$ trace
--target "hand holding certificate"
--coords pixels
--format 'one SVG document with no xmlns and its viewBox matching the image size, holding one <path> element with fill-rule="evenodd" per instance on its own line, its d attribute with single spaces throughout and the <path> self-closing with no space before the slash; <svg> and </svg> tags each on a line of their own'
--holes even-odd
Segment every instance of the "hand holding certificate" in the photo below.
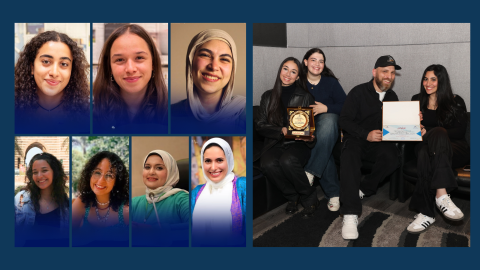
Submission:
<svg viewBox="0 0 480 270">
<path fill-rule="evenodd" d="M 382 141 L 422 141 L 420 118 L 419 114 L 420 110 L 419 101 L 402 101 L 398 102 L 383 102 L 383 134 Z"/>
</svg>

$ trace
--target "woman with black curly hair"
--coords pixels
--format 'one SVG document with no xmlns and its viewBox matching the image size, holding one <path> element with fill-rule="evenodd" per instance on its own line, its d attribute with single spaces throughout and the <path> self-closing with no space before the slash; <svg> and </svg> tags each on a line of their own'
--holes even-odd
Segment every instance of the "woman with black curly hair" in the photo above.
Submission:
<svg viewBox="0 0 480 270">
<path fill-rule="evenodd" d="M 160 56 L 154 42 L 146 30 L 140 26 L 133 24 L 126 24 L 116 29 L 108 38 L 104 44 L 99 60 L 98 72 L 93 86 L 94 106 L 94 113 L 93 128 L 95 133 L 129 133 L 133 132 L 148 133 L 167 133 L 168 90 L 162 74 Z"/>
<path fill-rule="evenodd" d="M 68 197 L 66 193 L 66 185 L 67 177 L 63 169 L 60 161 L 54 156 L 48 153 L 41 153 L 34 156 L 29 163 L 26 175 L 26 187 L 21 190 L 15 197 L 15 222 L 17 230 L 16 233 L 16 246 L 68 246 L 69 210 L 69 204 Z M 39 241 L 39 235 L 45 241 Z M 32 239 L 38 239 L 33 242 Z"/>
<path fill-rule="evenodd" d="M 89 84 L 88 79 L 89 65 L 82 49 L 78 47 L 76 43 L 65 34 L 54 31 L 49 31 L 39 34 L 26 44 L 18 59 L 15 70 L 15 133 L 89 133 Z"/>
<path fill-rule="evenodd" d="M 79 234 L 74 241 L 74 246 L 128 246 L 129 203 L 129 175 L 126 167 L 121 159 L 115 154 L 107 151 L 103 151 L 94 155 L 86 164 L 81 174 L 78 186 L 80 196 L 72 203 L 72 226 Z M 79 240 L 76 244 L 75 240 Z"/>
</svg>

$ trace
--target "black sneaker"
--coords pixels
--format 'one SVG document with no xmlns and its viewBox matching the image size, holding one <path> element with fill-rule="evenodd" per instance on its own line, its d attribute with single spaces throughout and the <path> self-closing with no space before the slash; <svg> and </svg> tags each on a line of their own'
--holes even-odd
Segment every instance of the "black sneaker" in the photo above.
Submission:
<svg viewBox="0 0 480 270">
<path fill-rule="evenodd" d="M 290 200 L 287 204 L 286 208 L 285 210 L 286 214 L 293 214 L 298 211 L 297 204 L 297 202 L 291 201 Z"/>
<path fill-rule="evenodd" d="M 304 219 L 308 219 L 312 217 L 313 217 L 314 213 L 319 206 L 320 202 L 317 200 L 314 204 L 308 207 L 304 208 L 304 210 L 302 212 L 302 218 Z"/>
</svg>

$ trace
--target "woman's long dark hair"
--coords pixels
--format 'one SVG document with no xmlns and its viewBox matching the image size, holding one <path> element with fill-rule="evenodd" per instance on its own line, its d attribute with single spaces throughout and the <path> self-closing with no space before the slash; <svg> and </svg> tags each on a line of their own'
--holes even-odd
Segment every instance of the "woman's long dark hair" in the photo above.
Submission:
<svg viewBox="0 0 480 270">
<path fill-rule="evenodd" d="M 15 66 L 15 81 L 14 85 L 15 91 L 15 109 L 29 110 L 38 109 L 38 103 L 37 86 L 32 73 L 32 69 L 39 49 L 46 43 L 50 41 L 57 42 L 62 42 L 68 46 L 72 55 L 72 67 L 70 79 L 67 85 L 63 90 L 62 101 L 68 106 L 64 106 L 65 110 L 70 113 L 77 113 L 84 114 L 89 112 L 89 82 L 88 78 L 90 67 L 82 49 L 78 47 L 76 43 L 65 34 L 54 31 L 46 31 L 35 36 L 25 45 L 24 49 L 20 54 L 17 64 Z"/>
<path fill-rule="evenodd" d="M 329 68 L 327 67 L 326 62 L 326 57 L 324 53 L 321 49 L 317 48 L 313 48 L 309 50 L 308 50 L 304 56 L 302 63 L 303 63 L 302 68 L 303 66 L 305 76 L 307 76 L 308 72 L 308 68 L 304 63 L 305 60 L 309 61 L 308 60 L 309 58 L 312 54 L 317 53 L 322 54 L 324 59 L 324 67 L 320 75 L 328 77 L 332 77 L 338 80 L 339 80 Z"/>
<path fill-rule="evenodd" d="M 118 28 L 109 36 L 104 45 L 100 56 L 97 75 L 93 86 L 94 106 L 94 117 L 101 120 L 110 121 L 116 118 L 124 121 L 128 121 L 127 105 L 120 94 L 120 88 L 118 84 L 112 80 L 111 57 L 110 59 L 111 48 L 115 40 L 126 33 L 131 33 L 136 35 L 143 39 L 146 43 L 152 56 L 152 63 L 153 75 L 148 83 L 146 92 L 139 111 L 132 122 L 140 121 L 143 122 L 162 122 L 166 119 L 167 109 L 168 91 L 162 74 L 160 56 L 152 39 L 146 30 L 139 25 L 131 24 L 127 24 Z"/>
<path fill-rule="evenodd" d="M 23 189 L 30 192 L 31 199 L 33 203 L 35 211 L 38 212 L 40 209 L 39 200 L 41 195 L 40 192 L 40 188 L 36 184 L 33 179 L 33 165 L 36 161 L 40 160 L 44 160 L 48 163 L 51 168 L 53 172 L 52 187 L 53 185 L 51 197 L 59 207 L 62 215 L 63 216 L 68 214 L 69 203 L 68 196 L 65 191 L 66 187 L 66 182 L 68 178 L 65 173 L 62 166 L 61 162 L 57 158 L 51 154 L 45 152 L 36 155 L 30 160 L 29 166 L 26 172 L 26 180 L 27 186 Z"/>
<path fill-rule="evenodd" d="M 422 76 L 421 84 L 420 89 L 420 106 L 423 113 L 428 109 L 429 101 L 429 95 L 426 91 L 423 85 L 423 82 L 427 72 L 429 71 L 433 71 L 438 81 L 437 85 L 436 98 L 437 106 L 436 113 L 439 126 L 447 126 L 451 124 L 454 120 L 464 117 L 466 112 L 466 108 L 459 104 L 455 101 L 448 73 L 446 69 L 443 65 L 438 64 L 434 64 L 427 67 L 424 72 Z"/>
<path fill-rule="evenodd" d="M 269 123 L 279 126 L 283 126 L 283 117 L 285 108 L 282 105 L 281 95 L 282 93 L 282 82 L 280 78 L 280 74 L 283 67 L 285 63 L 289 61 L 293 61 L 297 65 L 298 69 L 298 80 L 294 83 L 308 93 L 305 89 L 306 89 L 305 79 L 306 77 L 300 63 L 295 57 L 289 57 L 283 60 L 278 70 L 274 86 L 271 93 L 270 98 L 269 105 L 267 113 L 267 118 Z M 284 105 L 287 106 L 287 104 Z"/>
<path fill-rule="evenodd" d="M 110 205 L 114 211 L 118 211 L 122 201 L 125 205 L 129 205 L 129 175 L 126 167 L 120 157 L 113 153 L 108 151 L 103 151 L 93 155 L 85 165 L 82 171 L 78 187 L 80 194 L 80 198 L 86 207 L 92 206 L 97 207 L 96 196 L 91 188 L 90 183 L 93 171 L 103 159 L 108 159 L 111 164 L 111 171 L 115 176 L 115 183 L 110 195 Z"/>
</svg>

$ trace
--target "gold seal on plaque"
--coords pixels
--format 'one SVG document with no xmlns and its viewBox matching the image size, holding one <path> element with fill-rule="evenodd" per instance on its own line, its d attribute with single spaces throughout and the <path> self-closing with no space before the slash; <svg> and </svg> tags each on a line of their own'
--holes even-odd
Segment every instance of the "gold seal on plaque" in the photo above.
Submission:
<svg viewBox="0 0 480 270">
<path fill-rule="evenodd" d="M 303 130 L 309 123 L 309 117 L 305 111 L 299 110 L 298 111 L 294 111 L 290 116 L 290 126 L 294 128 L 292 129 L 299 130 Z"/>
</svg>

